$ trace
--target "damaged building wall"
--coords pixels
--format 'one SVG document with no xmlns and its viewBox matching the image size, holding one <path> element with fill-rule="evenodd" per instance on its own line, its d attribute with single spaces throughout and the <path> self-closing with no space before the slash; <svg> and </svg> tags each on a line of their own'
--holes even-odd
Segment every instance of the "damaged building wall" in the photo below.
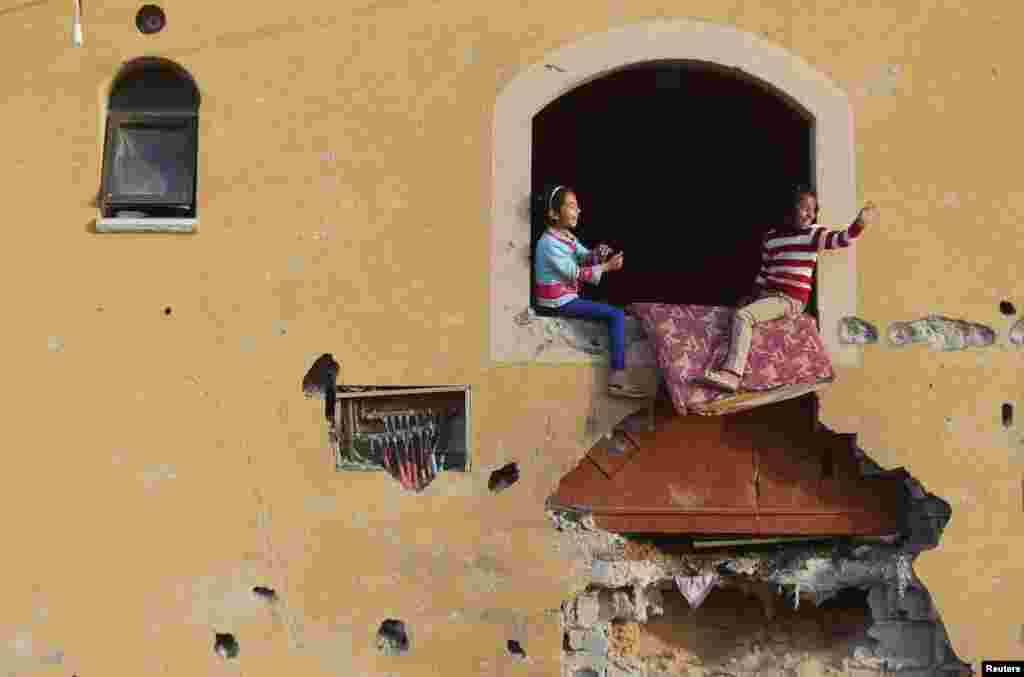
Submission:
<svg viewBox="0 0 1024 677">
<path fill-rule="evenodd" d="M 587 671 L 618 677 L 671 674 L 788 675 L 802 674 L 869 675 L 896 674 L 906 677 L 967 674 L 971 668 L 954 654 L 945 626 L 924 583 L 915 575 L 913 564 L 920 551 L 937 545 L 949 518 L 948 504 L 925 490 L 918 481 L 906 475 L 911 507 L 902 533 L 894 539 L 833 540 L 812 544 L 787 544 L 700 552 L 685 544 L 670 549 L 598 529 L 590 516 L 560 511 L 549 511 L 549 517 L 563 538 L 561 545 L 588 569 L 585 589 L 562 604 L 563 676 L 574 677 Z M 844 629 L 853 640 L 833 651 L 812 651 L 832 634 L 829 627 L 778 622 L 779 607 L 789 604 L 798 610 L 801 602 L 819 607 L 852 589 L 864 590 L 870 611 L 862 621 Z M 700 605 L 715 595 L 717 589 L 740 589 L 763 605 L 764 619 L 756 633 L 738 633 L 707 630 L 729 639 L 704 644 L 703 656 L 697 630 L 702 626 Z M 623 646 L 637 643 L 638 624 L 646 624 L 669 608 L 694 608 L 692 612 L 674 618 L 692 629 L 687 648 L 651 656 L 623 650 Z M 868 475 L 879 472 L 867 458 L 861 470 Z M 689 603 L 666 598 L 689 595 Z M 712 613 L 703 623 L 718 621 Z"/>
<path fill-rule="evenodd" d="M 839 432 L 860 432 L 862 445 L 886 468 L 905 466 L 954 511 L 940 547 L 919 556 L 914 571 L 931 593 L 958 656 L 973 661 L 1021 652 L 1019 563 L 1013 557 L 1021 524 L 1021 435 L 1000 423 L 1000 404 L 1015 401 L 1021 348 L 1006 339 L 1015 318 L 998 313 L 1002 299 L 1021 307 L 1016 245 L 1021 195 L 1013 185 L 1019 72 L 1010 66 L 1023 9 L 1009 3 L 985 10 L 926 2 L 839 10 L 827 3 L 726 6 L 709 0 L 592 5 L 529 3 L 306 3 L 299 9 L 272 3 L 173 3 L 163 32 L 142 36 L 134 24 L 138 3 L 83 3 L 83 47 L 71 47 L 71 8 L 61 3 L 9 2 L 0 7 L 0 36 L 18 58 L 3 61 L 7 160 L 0 166 L 9 194 L 3 286 L 7 291 L 7 466 L 0 503 L 9 519 L 4 545 L 9 593 L 0 616 L 0 674 L 222 674 L 225 660 L 253 675 L 558 674 L 563 656 L 558 605 L 590 584 L 590 572 L 543 517 L 543 501 L 603 431 L 636 406 L 604 397 L 604 363 L 496 365 L 489 360 L 489 237 L 495 100 L 504 86 L 554 50 L 628 24 L 670 18 L 708 21 L 756 35 L 805 61 L 848 94 L 855 118 L 856 194 L 883 207 L 883 221 L 858 242 L 858 315 L 881 329 L 934 314 L 985 324 L 1000 334 L 992 346 L 940 353 L 918 346 L 866 345 L 861 367 L 843 370 L 823 395 L 823 421 Z M 187 69 L 200 88 L 198 226 L 195 234 L 97 234 L 95 202 L 102 165 L 104 97 L 120 64 L 143 55 L 163 56 Z M 406 495 L 383 473 L 337 473 L 327 446 L 322 407 L 303 398 L 297 379 L 325 351 L 337 357 L 343 384 L 469 384 L 474 394 L 473 472 L 443 474 L 421 495 Z M 500 493 L 487 488 L 491 471 L 518 462 L 520 480 Z M 557 330 L 577 350 L 591 339 Z"/>
</svg>

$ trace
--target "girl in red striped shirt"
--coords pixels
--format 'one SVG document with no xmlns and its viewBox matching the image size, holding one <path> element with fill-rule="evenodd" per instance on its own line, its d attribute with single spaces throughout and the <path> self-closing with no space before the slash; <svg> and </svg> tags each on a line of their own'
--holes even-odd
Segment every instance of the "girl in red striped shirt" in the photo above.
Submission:
<svg viewBox="0 0 1024 677">
<path fill-rule="evenodd" d="M 729 351 L 720 366 L 706 370 L 701 382 L 729 392 L 737 391 L 747 363 L 753 328 L 759 323 L 786 317 L 797 317 L 804 312 L 811 293 L 811 284 L 819 253 L 824 250 L 847 248 L 861 235 L 867 223 L 875 220 L 877 210 L 871 202 L 866 203 L 852 224 L 846 230 L 834 230 L 816 225 L 818 212 L 817 195 L 812 189 L 802 186 L 795 188 L 789 222 L 784 228 L 770 230 L 765 234 L 762 247 L 762 266 L 756 279 L 754 292 L 740 303 L 733 316 Z"/>
</svg>

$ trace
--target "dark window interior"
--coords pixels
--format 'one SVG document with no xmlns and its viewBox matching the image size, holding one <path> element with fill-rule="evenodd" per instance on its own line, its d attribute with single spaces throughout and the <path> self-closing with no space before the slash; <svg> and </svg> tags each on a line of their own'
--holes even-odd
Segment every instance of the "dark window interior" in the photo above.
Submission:
<svg viewBox="0 0 1024 677">
<path fill-rule="evenodd" d="M 554 101 L 533 118 L 532 185 L 535 192 L 555 182 L 574 186 L 583 210 L 577 234 L 588 248 L 605 241 L 626 254 L 625 269 L 608 275 L 598 287 L 586 285 L 583 297 L 623 307 L 633 302 L 711 305 L 733 305 L 751 289 L 760 264 L 760 243 L 763 232 L 779 223 L 787 208 L 787 192 L 797 183 L 811 184 L 812 123 L 798 108 L 776 93 L 731 70 L 696 62 L 653 62 L 626 68 L 581 86 Z M 542 214 L 534 214 L 532 228 L 534 246 L 545 228 Z M 813 296 L 808 312 L 817 315 Z"/>
<path fill-rule="evenodd" d="M 159 216 L 190 217 L 195 215 L 195 207 L 199 93 L 190 76 L 175 64 L 160 59 L 144 58 L 126 65 L 115 81 L 110 97 L 105 144 L 102 196 L 104 216 Z"/>
</svg>

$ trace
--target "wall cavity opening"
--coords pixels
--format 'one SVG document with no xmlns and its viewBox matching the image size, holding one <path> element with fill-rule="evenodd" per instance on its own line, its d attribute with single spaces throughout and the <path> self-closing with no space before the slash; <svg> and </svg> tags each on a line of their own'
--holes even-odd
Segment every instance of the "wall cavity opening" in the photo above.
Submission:
<svg viewBox="0 0 1024 677">
<path fill-rule="evenodd" d="M 936 546 L 952 514 L 948 502 L 927 492 L 905 469 L 884 470 L 857 447 L 856 472 L 863 478 L 899 479 L 907 498 L 897 532 L 874 535 L 811 534 L 675 533 L 612 532 L 599 528 L 594 514 L 564 506 L 549 507 L 547 514 L 580 567 L 590 572 L 584 590 L 562 603 L 562 677 L 592 670 L 595 674 L 623 676 L 798 674 L 879 675 L 908 670 L 916 674 L 969 675 L 971 668 L 954 654 L 941 619 L 923 582 L 912 571 L 916 554 Z M 678 492 L 699 492 L 699 487 L 679 486 Z"/>
<path fill-rule="evenodd" d="M 337 471 L 387 471 L 404 489 L 419 492 L 430 485 L 438 473 L 446 471 L 467 472 L 471 470 L 471 389 L 468 385 L 420 386 L 338 385 L 340 366 L 329 352 L 317 358 L 302 378 L 302 389 L 305 397 L 311 399 L 322 398 L 330 446 Z"/>
</svg>

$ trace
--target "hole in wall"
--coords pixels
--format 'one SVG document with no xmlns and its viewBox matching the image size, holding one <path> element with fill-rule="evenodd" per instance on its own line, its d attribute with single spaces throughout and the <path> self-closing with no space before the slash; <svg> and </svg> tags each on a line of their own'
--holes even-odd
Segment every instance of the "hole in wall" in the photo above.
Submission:
<svg viewBox="0 0 1024 677">
<path fill-rule="evenodd" d="M 492 472 L 488 482 L 488 487 L 491 492 L 498 493 L 510 487 L 518 481 L 520 476 L 519 469 L 517 463 L 512 462 Z"/>
<path fill-rule="evenodd" d="M 507 640 L 507 650 L 509 654 L 521 660 L 526 658 L 526 654 L 520 644 L 517 640 Z"/>
<path fill-rule="evenodd" d="M 214 648 L 216 654 L 226 659 L 233 659 L 237 657 L 239 653 L 239 645 L 232 633 L 216 633 Z"/>
<path fill-rule="evenodd" d="M 278 598 L 275 590 L 271 588 L 262 586 L 256 586 L 251 590 L 256 597 L 265 601 L 272 602 L 277 601 Z"/>
<path fill-rule="evenodd" d="M 602 522 L 624 525 L 621 515 L 632 510 L 620 496 L 642 497 L 642 507 L 661 506 L 654 493 L 663 482 L 650 482 L 642 492 L 632 485 L 630 472 L 648 479 L 655 470 L 656 444 L 608 477 L 595 468 L 602 459 L 586 458 L 554 495 L 563 502 L 548 501 L 548 513 L 558 530 L 585 562 L 575 564 L 592 576 L 586 591 L 563 603 L 563 665 L 568 675 L 588 668 L 602 674 L 611 663 L 627 674 L 822 674 L 835 670 L 850 674 L 873 674 L 888 670 L 929 670 L 944 674 L 971 674 L 949 646 L 946 630 L 925 586 L 913 573 L 913 560 L 919 552 L 936 547 L 952 515 L 949 503 L 929 492 L 903 468 L 885 470 L 856 445 L 854 435 L 838 436 L 814 418 L 816 433 L 832 454 L 835 490 L 847 499 L 863 493 L 872 502 L 881 493 L 899 492 L 904 498 L 892 504 L 895 514 L 852 533 L 816 534 L 812 531 L 787 534 L 716 533 L 707 522 L 708 503 L 689 511 L 691 496 L 704 496 L 730 508 L 731 492 L 720 488 L 730 468 L 716 468 L 712 484 L 700 485 L 700 476 L 684 473 L 664 511 L 693 525 L 688 532 L 661 521 L 661 529 L 633 530 L 602 528 Z M 820 482 L 806 440 L 797 455 L 785 447 L 790 437 L 763 421 L 745 433 L 766 447 L 781 444 L 779 457 L 795 465 L 759 463 L 757 501 L 769 498 L 774 490 L 785 492 L 801 482 L 797 466 Z M 678 420 L 666 448 L 689 448 Z M 567 487 L 591 483 L 590 493 L 570 494 Z M 636 514 L 634 524 L 654 522 L 648 516 Z M 689 456 L 683 468 L 706 461 Z M 673 467 L 657 466 L 663 478 Z M 596 507 L 581 505 L 589 496 Z M 770 510 L 758 520 L 764 526 Z M 701 445 L 714 442 L 702 436 Z M 771 421 L 781 417 L 769 411 Z"/>
<path fill-rule="evenodd" d="M 170 316 L 172 313 L 172 308 L 169 306 L 164 308 L 163 312 L 165 316 Z"/>
<path fill-rule="evenodd" d="M 1000 312 L 1004 315 L 1008 315 L 1006 316 L 1017 314 L 1014 306 L 1010 301 L 1005 300 L 1000 302 Z"/>
<path fill-rule="evenodd" d="M 1001 418 L 1003 427 L 1008 428 L 1012 426 L 1013 422 L 1013 405 L 1009 403 L 1003 403 L 1001 409 Z"/>
<path fill-rule="evenodd" d="M 407 652 L 410 648 L 410 644 L 404 621 L 393 619 L 386 619 L 381 625 L 377 633 L 377 648 L 387 655 L 401 655 Z"/>
</svg>

